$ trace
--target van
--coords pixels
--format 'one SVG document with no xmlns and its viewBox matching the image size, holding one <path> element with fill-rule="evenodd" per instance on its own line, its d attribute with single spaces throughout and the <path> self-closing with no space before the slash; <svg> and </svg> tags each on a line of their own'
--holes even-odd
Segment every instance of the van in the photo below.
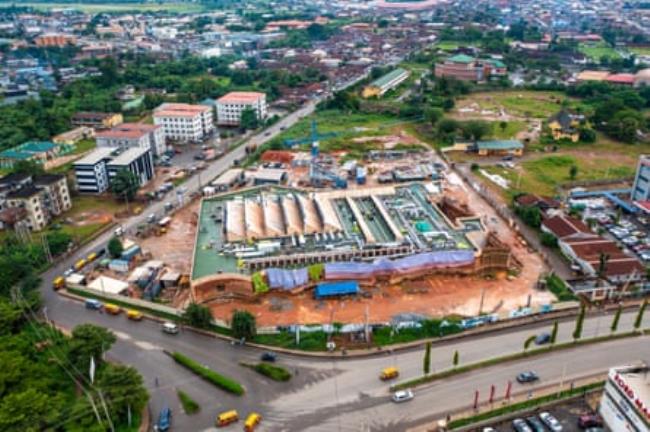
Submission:
<svg viewBox="0 0 650 432">
<path fill-rule="evenodd" d="M 86 265 L 87 261 L 85 259 L 81 259 L 77 261 L 74 266 L 75 270 L 77 270 L 77 271 L 81 269 Z"/>
<path fill-rule="evenodd" d="M 397 368 L 395 367 L 389 367 L 384 369 L 383 369 L 380 375 L 380 379 L 383 380 L 388 380 L 393 379 L 399 376 L 399 372 Z"/>
<path fill-rule="evenodd" d="M 113 315 L 117 315 L 121 313 L 121 308 L 118 306 L 114 304 L 107 303 L 104 307 L 105 311 L 110 314 Z"/>
<path fill-rule="evenodd" d="M 131 310 L 127 310 L 127 318 L 131 320 L 138 321 L 142 320 L 143 318 L 143 314 L 140 312 L 139 311 L 130 309 Z"/>
<path fill-rule="evenodd" d="M 165 322 L 162 327 L 162 331 L 169 334 L 177 334 L 179 330 L 178 331 L 178 326 L 174 323 L 169 322 Z"/>
<path fill-rule="evenodd" d="M 250 413 L 246 419 L 244 426 L 244 430 L 247 432 L 252 432 L 255 428 L 261 421 L 261 415 L 257 413 Z"/>
<path fill-rule="evenodd" d="M 53 288 L 54 290 L 58 290 L 65 287 L 65 279 L 61 276 L 57 277 L 56 277 L 53 282 Z"/>
<path fill-rule="evenodd" d="M 216 421 L 216 425 L 220 427 L 222 427 L 234 422 L 238 421 L 238 414 L 236 410 L 231 410 L 226 412 L 225 412 L 218 415 Z"/>
<path fill-rule="evenodd" d="M 85 302 L 85 307 L 88 309 L 98 310 L 102 308 L 103 304 L 99 301 L 95 299 L 87 299 Z"/>
<path fill-rule="evenodd" d="M 96 252 L 93 252 L 89 254 L 86 259 L 87 262 L 91 262 L 95 260 L 97 257 L 98 256 Z"/>
</svg>

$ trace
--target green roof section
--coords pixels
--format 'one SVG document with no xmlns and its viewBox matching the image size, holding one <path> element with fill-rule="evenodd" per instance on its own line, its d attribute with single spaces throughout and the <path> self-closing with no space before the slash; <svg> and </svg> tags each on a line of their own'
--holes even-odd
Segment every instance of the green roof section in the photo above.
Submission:
<svg viewBox="0 0 650 432">
<path fill-rule="evenodd" d="M 490 140 L 488 141 L 481 141 L 477 142 L 478 149 L 495 150 L 523 149 L 524 147 L 523 143 L 518 140 Z"/>
<path fill-rule="evenodd" d="M 382 87 L 394 80 L 405 74 L 408 74 L 408 71 L 402 68 L 396 68 L 396 69 L 386 74 L 372 82 L 370 86 L 378 87 Z"/>
<path fill-rule="evenodd" d="M 12 149 L 8 149 L 1 152 L 0 153 L 0 158 L 7 159 L 24 160 L 28 159 L 33 156 L 31 153 L 29 153 Z"/>
<path fill-rule="evenodd" d="M 474 58 L 464 54 L 460 54 L 452 56 L 447 60 L 454 63 L 459 63 L 468 64 L 474 62 L 475 60 Z"/>
<path fill-rule="evenodd" d="M 488 59 L 486 61 L 496 68 L 506 68 L 506 64 L 501 61 L 496 59 Z"/>
<path fill-rule="evenodd" d="M 52 142 L 46 141 L 31 141 L 25 143 L 20 146 L 20 150 L 26 152 L 38 153 L 45 152 L 49 151 L 58 146 Z"/>
</svg>

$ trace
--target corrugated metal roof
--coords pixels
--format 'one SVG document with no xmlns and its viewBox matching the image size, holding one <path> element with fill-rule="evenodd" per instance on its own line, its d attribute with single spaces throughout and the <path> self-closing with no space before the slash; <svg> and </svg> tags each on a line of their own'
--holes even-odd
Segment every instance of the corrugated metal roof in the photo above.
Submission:
<svg viewBox="0 0 650 432">
<path fill-rule="evenodd" d="M 394 70 L 373 81 L 370 85 L 376 87 L 382 87 L 387 84 L 404 74 L 408 74 L 408 71 L 402 68 L 398 68 Z"/>
<path fill-rule="evenodd" d="M 315 296 L 318 298 L 322 297 L 344 295 L 357 294 L 359 291 L 359 286 L 358 282 L 354 281 L 340 281 L 342 282 L 326 283 L 322 283 L 317 285 L 315 291 Z"/>
</svg>

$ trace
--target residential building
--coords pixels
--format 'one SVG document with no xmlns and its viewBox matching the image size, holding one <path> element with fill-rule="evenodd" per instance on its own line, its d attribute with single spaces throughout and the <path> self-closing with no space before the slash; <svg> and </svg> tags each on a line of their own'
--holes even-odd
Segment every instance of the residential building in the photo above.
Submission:
<svg viewBox="0 0 650 432">
<path fill-rule="evenodd" d="M 74 127 L 83 126 L 91 127 L 96 130 L 105 129 L 109 129 L 122 123 L 123 123 L 123 118 L 122 114 L 118 113 L 88 112 L 78 112 L 73 116 L 71 122 Z"/>
<path fill-rule="evenodd" d="M 612 367 L 609 371 L 603 394 L 600 402 L 599 411 L 608 429 L 614 431 L 625 431 L 646 432 L 650 431 L 650 368 L 645 364 Z"/>
<path fill-rule="evenodd" d="M 30 141 L 17 146 L 0 152 L 0 167 L 7 169 L 11 169 L 16 162 L 27 160 L 34 161 L 42 164 L 49 160 L 54 158 L 59 154 L 61 150 L 60 146 L 50 142 L 44 141 L 40 142 L 34 141 Z"/>
<path fill-rule="evenodd" d="M 408 79 L 410 72 L 402 68 L 398 68 L 384 75 L 371 83 L 362 90 L 362 97 L 366 98 L 373 97 L 378 97 L 382 96 L 387 92 L 395 88 Z"/>
<path fill-rule="evenodd" d="M 78 191 L 84 193 L 104 193 L 109 187 L 108 171 L 106 165 L 110 160 L 115 149 L 106 147 L 96 149 L 82 158 L 74 162 L 73 166 L 75 173 L 77 188 Z"/>
<path fill-rule="evenodd" d="M 584 121 L 584 115 L 576 115 L 564 110 L 562 110 L 549 119 L 548 126 L 551 132 L 551 134 L 554 140 L 559 140 L 566 139 L 574 142 L 578 142 L 580 138 L 579 127 L 581 121 Z"/>
<path fill-rule="evenodd" d="M 631 201 L 646 201 L 650 200 L 650 155 L 641 155 L 638 163 L 634 181 L 631 196 Z"/>
<path fill-rule="evenodd" d="M 94 138 L 95 132 L 92 128 L 85 126 L 81 126 L 60 134 L 53 137 L 52 141 L 57 144 L 73 145 L 82 140 Z"/>
<path fill-rule="evenodd" d="M 178 142 L 198 142 L 204 139 L 212 133 L 214 129 L 213 108 L 205 105 L 196 105 L 176 103 L 164 103 L 157 108 L 153 114 L 154 124 L 163 128 L 165 137 Z"/>
<path fill-rule="evenodd" d="M 34 39 L 35 45 L 39 47 L 57 47 L 61 48 L 70 45 L 76 45 L 76 40 L 75 36 L 66 34 L 52 34 L 46 34 L 38 36 Z"/>
<path fill-rule="evenodd" d="M 133 147 L 124 151 L 107 162 L 106 166 L 108 175 L 109 182 L 111 182 L 115 175 L 121 170 L 126 169 L 132 172 L 138 179 L 140 186 L 144 185 L 154 177 L 155 173 L 154 171 L 153 158 L 149 149 L 138 147 Z"/>
<path fill-rule="evenodd" d="M 4 202 L 2 213 L 11 213 L 16 216 L 15 209 L 21 209 L 19 218 L 26 223 L 27 227 L 34 231 L 39 231 L 45 228 L 53 218 L 60 215 L 71 208 L 72 203 L 65 175 L 53 174 L 48 174 L 37 176 L 33 176 L 26 174 L 11 174 L 0 179 L 0 188 L 3 192 Z"/>
<path fill-rule="evenodd" d="M 523 154 L 524 146 L 522 142 L 518 140 L 490 140 L 488 141 L 478 141 L 475 145 L 475 149 L 480 156 L 507 155 L 522 156 Z"/>
<path fill-rule="evenodd" d="M 484 82 L 494 78 L 507 77 L 507 68 L 505 64 L 499 60 L 489 59 L 482 60 L 463 54 L 459 54 L 448 58 L 441 63 L 436 63 L 434 72 L 436 77 L 451 77 L 462 81 L 479 82 Z"/>
<path fill-rule="evenodd" d="M 142 148 L 150 150 L 153 155 L 160 156 L 166 151 L 165 135 L 163 126 L 138 123 L 123 123 L 108 130 L 100 131 L 95 134 L 97 147 L 106 147 L 119 148 L 124 150 L 130 148 Z"/>
<path fill-rule="evenodd" d="M 230 92 L 217 100 L 217 123 L 221 125 L 236 126 L 240 124 L 241 116 L 242 112 L 246 109 L 251 109 L 256 113 L 258 120 L 264 120 L 267 116 L 266 94 L 258 92 Z"/>
</svg>

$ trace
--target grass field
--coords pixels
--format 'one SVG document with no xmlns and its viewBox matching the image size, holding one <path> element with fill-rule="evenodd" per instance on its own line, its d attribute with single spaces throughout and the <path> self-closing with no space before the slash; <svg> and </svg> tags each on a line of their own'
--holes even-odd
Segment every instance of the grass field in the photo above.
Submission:
<svg viewBox="0 0 650 432">
<path fill-rule="evenodd" d="M 650 55 L 650 47 L 628 47 L 628 51 L 630 51 L 632 53 L 640 55 Z"/>
<path fill-rule="evenodd" d="M 53 222 L 61 226 L 61 230 L 72 235 L 75 240 L 79 242 L 86 239 L 110 223 L 111 216 L 116 213 L 125 210 L 125 204 L 117 202 L 111 198 L 98 199 L 96 196 L 76 196 L 72 198 L 73 207 L 59 218 Z M 72 223 L 63 223 L 68 220 Z"/>
<path fill-rule="evenodd" d="M 487 92 L 473 93 L 462 99 L 457 102 L 454 112 L 458 118 L 465 116 L 472 117 L 477 117 L 472 113 L 460 113 L 459 109 L 466 108 L 470 108 L 478 106 L 478 111 L 484 110 L 493 111 L 496 116 L 502 108 L 508 115 L 525 118 L 541 118 L 545 119 L 558 112 L 562 107 L 562 101 L 568 101 L 570 107 L 575 108 L 579 106 L 586 107 L 577 100 L 568 98 L 567 96 L 560 92 L 516 91 L 497 91 L 493 92 Z"/>
<path fill-rule="evenodd" d="M 436 42 L 435 47 L 441 50 L 448 51 L 452 51 L 458 48 L 458 47 L 468 45 L 467 43 L 455 41 L 441 41 L 437 43 Z"/>
<path fill-rule="evenodd" d="M 518 133 L 522 131 L 527 127 L 525 122 L 515 120 L 507 122 L 506 128 L 502 129 L 500 126 L 500 122 L 491 122 L 492 128 L 492 135 L 488 138 L 501 139 L 514 139 Z"/>
<path fill-rule="evenodd" d="M 603 42 L 596 44 L 588 43 L 579 45 L 579 51 L 594 60 L 598 60 L 602 57 L 607 57 L 615 59 L 620 58 L 620 54 L 614 49 L 607 44 Z"/>
<path fill-rule="evenodd" d="M 139 11 L 147 12 L 162 11 L 176 13 L 188 13 L 205 11 L 205 7 L 200 4 L 180 2 L 176 3 L 151 3 L 147 2 L 135 3 L 114 3 L 107 1 L 101 4 L 69 3 L 17 2 L 11 2 L 1 1 L 0 7 L 8 7 L 15 3 L 25 7 L 32 7 L 38 10 L 64 9 L 74 9 L 89 13 L 112 12 Z"/>
</svg>

